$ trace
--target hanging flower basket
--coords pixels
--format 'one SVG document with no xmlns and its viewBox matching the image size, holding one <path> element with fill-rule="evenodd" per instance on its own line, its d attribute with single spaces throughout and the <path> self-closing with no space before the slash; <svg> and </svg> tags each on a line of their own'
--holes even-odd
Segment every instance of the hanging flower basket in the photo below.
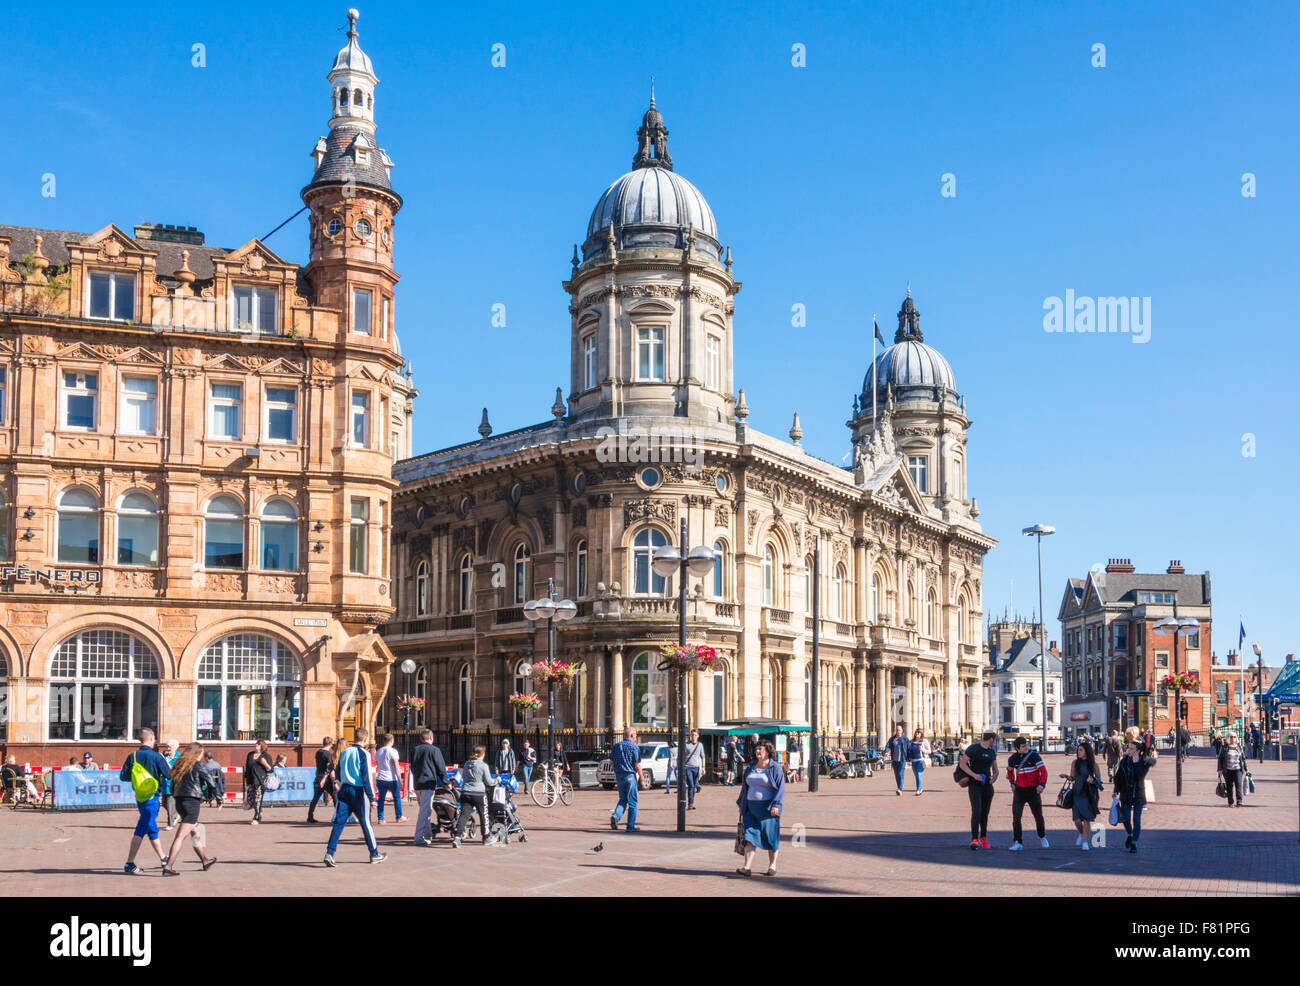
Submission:
<svg viewBox="0 0 1300 986">
<path fill-rule="evenodd" d="M 1167 688 L 1191 692 L 1199 691 L 1200 681 L 1198 673 L 1194 671 L 1188 671 L 1164 676 L 1161 683 Z"/>
<path fill-rule="evenodd" d="M 702 644 L 689 644 L 682 646 L 675 644 L 665 644 L 660 649 L 662 660 L 659 666 L 659 670 L 695 671 L 709 670 L 715 666 L 717 661 L 716 651 L 710 646 Z"/>
<path fill-rule="evenodd" d="M 540 661 L 532 665 L 531 675 L 536 681 L 547 682 L 553 680 L 558 684 L 566 684 L 572 681 L 574 674 L 573 667 L 566 663 L 558 661 L 551 663 Z"/>
<path fill-rule="evenodd" d="M 508 704 L 522 711 L 534 711 L 540 708 L 543 703 L 535 693 L 512 693 L 507 700 Z"/>
<path fill-rule="evenodd" d="M 397 708 L 400 711 L 423 711 L 426 706 L 425 699 L 417 697 L 405 696 L 401 696 L 398 701 Z"/>
</svg>

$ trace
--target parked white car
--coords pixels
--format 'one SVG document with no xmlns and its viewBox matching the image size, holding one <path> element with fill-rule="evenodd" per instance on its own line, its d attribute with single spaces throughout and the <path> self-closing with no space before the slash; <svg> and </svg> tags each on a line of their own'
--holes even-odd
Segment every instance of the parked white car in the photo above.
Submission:
<svg viewBox="0 0 1300 986">
<path fill-rule="evenodd" d="M 676 749 L 665 742 L 647 742 L 639 744 L 641 752 L 641 767 L 643 782 L 650 787 L 666 785 L 670 763 L 676 763 Z M 597 778 L 603 788 L 612 789 L 616 786 L 615 774 L 610 760 L 606 758 L 600 762 L 597 773 Z"/>
</svg>

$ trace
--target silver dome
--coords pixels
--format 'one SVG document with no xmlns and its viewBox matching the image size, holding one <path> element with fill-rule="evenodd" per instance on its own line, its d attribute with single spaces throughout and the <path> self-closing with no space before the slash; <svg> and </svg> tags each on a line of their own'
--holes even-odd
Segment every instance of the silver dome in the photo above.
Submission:
<svg viewBox="0 0 1300 986">
<path fill-rule="evenodd" d="M 914 338 L 895 343 L 879 354 L 875 362 L 874 377 L 878 389 L 882 392 L 889 386 L 893 388 L 896 400 L 918 399 L 933 401 L 935 388 L 956 395 L 955 377 L 947 361 L 938 351 Z M 863 381 L 864 406 L 869 405 L 873 382 L 873 372 L 869 369 Z"/>
<path fill-rule="evenodd" d="M 587 238 L 606 231 L 612 222 L 616 230 L 633 225 L 656 225 L 682 228 L 689 227 L 716 240 L 717 232 L 715 217 L 703 196 L 690 182 L 673 171 L 658 167 L 646 167 L 630 171 L 612 183 L 597 203 L 589 221 Z"/>
</svg>

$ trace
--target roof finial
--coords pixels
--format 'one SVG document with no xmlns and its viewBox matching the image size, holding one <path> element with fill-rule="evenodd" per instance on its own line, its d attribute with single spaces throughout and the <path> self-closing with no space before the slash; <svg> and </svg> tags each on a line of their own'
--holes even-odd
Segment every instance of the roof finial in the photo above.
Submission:
<svg viewBox="0 0 1300 986">
<path fill-rule="evenodd" d="M 911 297 L 910 288 L 910 279 L 907 285 L 907 295 L 905 295 L 909 298 Z"/>
<path fill-rule="evenodd" d="M 652 74 L 650 77 L 650 105 L 652 108 L 655 107 L 654 83 L 654 77 Z"/>
<path fill-rule="evenodd" d="M 355 8 L 351 8 L 347 11 L 347 15 L 349 22 L 349 28 L 347 36 L 351 39 L 355 39 L 357 36 L 356 23 L 359 18 L 359 11 Z"/>
</svg>

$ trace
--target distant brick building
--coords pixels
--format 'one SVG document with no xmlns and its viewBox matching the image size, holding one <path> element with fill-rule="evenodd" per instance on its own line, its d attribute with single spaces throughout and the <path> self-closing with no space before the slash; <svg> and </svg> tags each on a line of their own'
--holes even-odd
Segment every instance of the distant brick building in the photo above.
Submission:
<svg viewBox="0 0 1300 986">
<path fill-rule="evenodd" d="M 1252 696 L 1261 691 L 1267 691 L 1279 669 L 1246 661 L 1243 668 L 1242 655 L 1230 650 L 1223 664 L 1214 654 L 1210 670 L 1210 681 L 1207 686 L 1212 718 L 1212 727 L 1218 729 L 1237 728 L 1244 708 L 1247 725 L 1258 721 L 1259 709 Z M 1259 680 L 1261 669 L 1263 674 L 1262 688 Z"/>
</svg>

